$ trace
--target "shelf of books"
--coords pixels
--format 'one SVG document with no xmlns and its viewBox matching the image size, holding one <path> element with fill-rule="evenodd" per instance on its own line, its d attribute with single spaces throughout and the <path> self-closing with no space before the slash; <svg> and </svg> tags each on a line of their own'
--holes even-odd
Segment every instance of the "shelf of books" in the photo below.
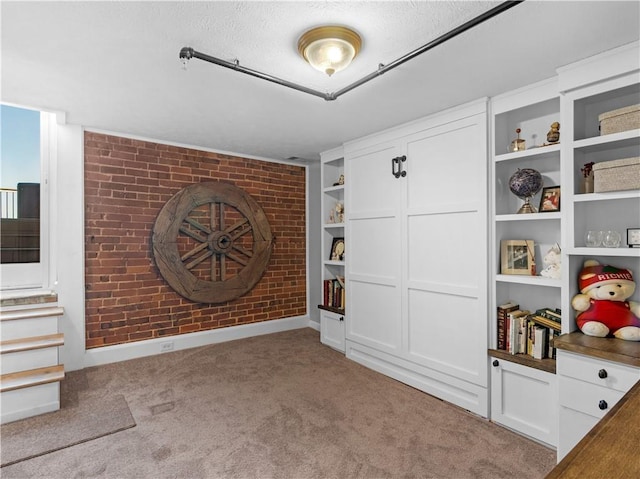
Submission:
<svg viewBox="0 0 640 479">
<path fill-rule="evenodd" d="M 496 348 L 489 351 L 490 355 L 555 374 L 555 362 L 556 352 L 553 344 L 554 338 L 561 333 L 561 311 L 556 308 L 542 308 L 532 311 L 521 309 L 519 304 L 511 301 L 497 306 L 497 329 L 496 333 L 497 341 Z"/>
<path fill-rule="evenodd" d="M 335 279 L 327 279 L 323 280 L 323 301 L 322 305 L 319 305 L 319 308 L 334 312 L 340 314 L 344 314 L 345 306 L 345 296 L 344 277 L 337 275 Z"/>
</svg>

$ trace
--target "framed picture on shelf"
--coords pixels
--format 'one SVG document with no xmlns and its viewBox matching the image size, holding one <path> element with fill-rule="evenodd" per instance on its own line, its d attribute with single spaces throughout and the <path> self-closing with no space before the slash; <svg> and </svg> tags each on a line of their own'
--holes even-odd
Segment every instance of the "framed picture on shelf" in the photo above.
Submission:
<svg viewBox="0 0 640 479">
<path fill-rule="evenodd" d="M 501 240 L 501 274 L 510 275 L 536 275 L 535 257 L 534 250 L 534 240 Z"/>
<path fill-rule="evenodd" d="M 552 186 L 543 188 L 540 201 L 539 212 L 556 212 L 560 211 L 560 186 Z"/>
<path fill-rule="evenodd" d="M 332 239 L 333 240 L 329 259 L 335 261 L 344 261 L 345 247 L 344 238 L 337 237 Z"/>
</svg>

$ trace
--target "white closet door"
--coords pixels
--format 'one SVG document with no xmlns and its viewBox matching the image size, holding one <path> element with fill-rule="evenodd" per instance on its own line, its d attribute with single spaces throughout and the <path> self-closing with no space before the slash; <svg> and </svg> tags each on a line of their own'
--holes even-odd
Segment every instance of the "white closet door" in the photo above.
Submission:
<svg viewBox="0 0 640 479">
<path fill-rule="evenodd" d="M 403 340 L 408 358 L 418 363 L 481 386 L 487 386 L 487 277 L 487 185 L 486 114 L 478 114 L 473 116 L 429 129 L 409 137 L 407 147 L 406 203 L 403 228 L 406 228 L 406 243 L 403 252 L 405 295 L 403 299 L 407 316 Z"/>
<path fill-rule="evenodd" d="M 346 235 L 347 293 L 347 339 L 385 352 L 398 353 L 401 343 L 401 270 L 400 184 L 403 179 L 396 179 L 392 174 L 392 159 L 400 155 L 400 148 L 393 144 L 384 144 L 346 155 L 347 227 Z"/>
</svg>

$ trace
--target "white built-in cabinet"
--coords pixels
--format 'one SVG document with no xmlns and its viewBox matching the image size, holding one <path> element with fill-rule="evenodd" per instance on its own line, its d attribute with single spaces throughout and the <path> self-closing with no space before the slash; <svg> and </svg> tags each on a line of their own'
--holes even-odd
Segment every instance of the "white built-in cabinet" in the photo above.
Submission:
<svg viewBox="0 0 640 479">
<path fill-rule="evenodd" d="M 345 230 L 348 239 L 346 269 L 346 353 L 349 358 L 429 393 L 486 417 L 488 413 L 486 352 L 487 344 L 487 223 L 486 100 L 482 100 L 345 144 L 344 149 L 347 212 Z"/>
<path fill-rule="evenodd" d="M 640 190 L 599 193 L 583 193 L 581 168 L 587 163 L 640 156 L 640 129 L 600 136 L 598 115 L 612 110 L 640 103 L 640 82 L 638 44 L 634 43 L 560 69 L 557 77 L 492 98 L 491 213 L 492 224 L 490 325 L 491 419 L 539 441 L 558 448 L 558 459 L 562 459 L 640 377 L 640 344 L 613 339 L 586 338 L 577 328 L 571 300 L 578 292 L 578 275 L 586 258 L 632 270 L 637 282 L 640 275 L 640 250 L 626 247 L 626 228 L 640 227 Z M 526 355 L 513 355 L 497 350 L 496 308 L 509 300 L 517 302 L 521 309 L 558 308 L 562 309 L 562 335 L 556 342 L 558 350 L 556 359 L 535 360 Z M 509 191 L 508 179 L 519 168 L 534 168 L 542 173 L 544 186 L 561 186 L 561 212 L 515 214 L 522 202 Z M 500 241 L 505 239 L 533 239 L 538 276 L 500 275 Z M 587 230 L 618 230 L 624 239 L 619 248 L 587 248 L 584 239 Z M 562 275 L 559 280 L 540 277 L 545 253 L 556 242 L 562 247 Z M 543 146 L 551 123 L 560 121 L 560 144 Z M 520 138 L 526 141 L 527 150 L 508 152 L 508 146 L 516 136 L 516 128 L 521 128 Z M 531 203 L 538 208 L 540 198 L 539 193 Z M 640 300 L 637 290 L 632 300 Z"/>
<path fill-rule="evenodd" d="M 640 48 L 637 42 L 563 68 L 559 70 L 559 89 L 562 94 L 561 110 L 565 136 L 562 146 L 563 208 L 563 220 L 566 225 L 563 262 L 566 275 L 563 279 L 562 296 L 563 311 L 567 311 L 563 332 L 570 333 L 576 330 L 575 315 L 571 308 L 571 299 L 579 292 L 577 278 L 585 260 L 594 259 L 601 263 L 632 270 L 636 284 L 640 283 L 640 249 L 626 247 L 626 228 L 640 227 L 640 190 L 593 193 L 584 193 L 581 187 L 582 176 L 580 170 L 585 163 L 606 161 L 640 156 L 640 128 L 604 135 L 599 132 L 599 115 L 619 108 L 640 104 Z M 559 429 L 558 460 L 562 459 L 640 378 L 640 343 L 611 339 L 589 338 L 588 345 L 582 333 L 578 332 L 560 338 L 558 354 L 559 407 Z M 620 248 L 585 247 L 585 233 L 589 230 L 617 230 L 623 235 Z M 637 288 L 631 300 L 640 301 L 640 292 Z"/>
<path fill-rule="evenodd" d="M 534 311 L 542 307 L 560 308 L 562 279 L 547 278 L 539 275 L 544 266 L 542 259 L 554 242 L 561 246 L 563 232 L 561 212 L 541 212 L 526 214 L 516 214 L 523 202 L 509 190 L 509 179 L 518 169 L 533 168 L 541 173 L 545 187 L 562 185 L 560 144 L 544 145 L 551 124 L 561 119 L 557 77 L 492 98 L 492 145 L 491 166 L 492 188 L 491 201 L 492 245 L 490 250 L 491 272 L 490 354 L 491 374 L 491 420 L 551 446 L 557 445 L 558 418 L 556 365 L 553 359 L 535 360 L 525 353 L 514 356 L 497 349 L 496 306 L 514 301 L 523 309 Z M 501 274 L 501 244 L 502 240 L 533 240 L 537 271 L 536 276 Z M 525 140 L 526 150 L 513 152 L 509 151 L 510 142 L 517 138 L 516 128 L 521 130 L 520 138 Z M 534 207 L 539 208 L 540 192 L 530 201 Z M 561 139 L 564 132 L 561 124 Z"/>
<path fill-rule="evenodd" d="M 342 147 L 322 153 L 321 158 L 321 182 L 322 186 L 321 199 L 322 230 L 321 235 L 322 271 L 321 275 L 322 293 L 322 303 L 318 306 L 320 310 L 320 322 L 321 342 L 341 352 L 345 352 L 345 314 L 343 301 L 332 301 L 333 295 L 329 299 L 326 289 L 326 282 L 334 284 L 337 278 L 344 278 L 345 272 L 346 254 L 341 258 L 335 259 L 331 257 L 331 251 L 335 241 L 344 240 L 346 245 L 344 214 L 345 214 L 345 183 L 346 183 L 343 153 Z"/>
</svg>

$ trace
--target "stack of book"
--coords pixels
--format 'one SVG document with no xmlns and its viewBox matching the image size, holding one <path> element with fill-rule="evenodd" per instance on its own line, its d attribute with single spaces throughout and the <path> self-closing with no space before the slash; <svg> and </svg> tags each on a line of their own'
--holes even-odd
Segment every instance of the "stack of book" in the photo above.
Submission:
<svg viewBox="0 0 640 479">
<path fill-rule="evenodd" d="M 324 306 L 327 306 L 341 309 L 345 309 L 345 296 L 344 277 L 338 276 L 334 279 L 330 279 L 324 280 L 323 286 L 324 286 L 323 290 L 324 294 L 323 302 Z"/>
<path fill-rule="evenodd" d="M 497 307 L 497 349 L 506 351 L 512 354 L 527 354 L 536 359 L 555 358 L 555 349 L 553 345 L 553 338 L 559 334 L 561 329 L 561 315 L 558 309 L 545 308 L 539 309 L 532 313 L 527 310 L 521 310 L 519 305 L 513 302 L 508 302 Z"/>
<path fill-rule="evenodd" d="M 549 358 L 555 358 L 556 351 L 553 345 L 553 339 L 561 333 L 561 313 L 560 309 L 542 308 L 537 310 L 527 318 L 531 324 L 533 340 L 531 356 L 538 359 Z"/>
</svg>

